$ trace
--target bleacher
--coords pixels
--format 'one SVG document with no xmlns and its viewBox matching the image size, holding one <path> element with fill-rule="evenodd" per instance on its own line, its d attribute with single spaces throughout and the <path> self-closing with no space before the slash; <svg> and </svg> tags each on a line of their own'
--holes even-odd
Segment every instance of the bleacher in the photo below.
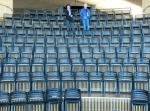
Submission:
<svg viewBox="0 0 150 111">
<path fill-rule="evenodd" d="M 19 14 L 4 14 L 3 22 L 0 25 L 0 66 L 1 64 L 0 73 L 0 97 L 7 97 L 0 100 L 0 111 L 48 111 L 45 100 L 46 100 L 46 96 L 42 96 L 42 94 L 51 88 L 58 88 L 63 92 L 68 88 L 78 88 L 81 90 L 82 106 L 82 111 L 130 111 L 130 97 L 132 89 L 143 89 L 148 91 L 150 90 L 149 85 L 150 49 L 150 14 L 137 15 L 134 17 L 130 14 L 131 10 L 128 7 L 127 9 L 97 10 L 91 9 L 90 26 L 90 33 L 84 36 L 83 29 L 78 10 L 74 10 L 75 28 L 75 36 L 72 31 L 68 34 L 65 23 L 65 15 L 63 10 L 58 10 L 58 12 L 54 12 L 46 10 L 25 10 L 23 15 Z M 14 91 L 25 97 L 26 93 L 27 93 L 29 99 L 31 94 L 39 94 L 42 100 L 31 108 L 30 101 L 24 99 L 24 105 L 20 105 L 13 110 L 14 104 L 10 102 Z M 67 108 L 71 111 L 77 111 L 78 106 L 74 104 Z M 55 104 L 52 108 L 51 106 L 52 111 L 57 111 L 58 109 Z M 1 104 L 3 99 L 9 99 L 5 104 Z M 135 111 L 145 111 L 142 107 Z M 31 109 L 27 109 L 29 105 Z M 11 105 L 11 110 L 8 109 Z"/>
</svg>

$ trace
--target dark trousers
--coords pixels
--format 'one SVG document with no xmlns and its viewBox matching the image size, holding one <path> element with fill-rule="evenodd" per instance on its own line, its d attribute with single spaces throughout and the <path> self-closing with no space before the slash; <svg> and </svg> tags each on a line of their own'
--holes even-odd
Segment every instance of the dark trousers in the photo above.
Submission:
<svg viewBox="0 0 150 111">
<path fill-rule="evenodd" d="M 74 22 L 69 22 L 71 21 L 66 20 L 66 25 L 68 33 L 70 33 L 71 30 L 71 28 L 74 33 Z"/>
</svg>

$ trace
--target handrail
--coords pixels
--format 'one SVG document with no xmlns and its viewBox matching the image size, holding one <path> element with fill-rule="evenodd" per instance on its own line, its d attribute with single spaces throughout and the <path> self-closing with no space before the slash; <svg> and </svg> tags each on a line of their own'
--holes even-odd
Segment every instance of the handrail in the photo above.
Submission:
<svg viewBox="0 0 150 111">
<path fill-rule="evenodd" d="M 5 6 L 3 7 L 9 8 L 13 13 L 13 9 L 8 6 L 1 4 L 0 5 L 1 6 Z"/>
<path fill-rule="evenodd" d="M 148 6 L 145 8 L 144 9 L 142 12 L 145 12 L 146 9 L 150 7 L 150 6 Z"/>
</svg>

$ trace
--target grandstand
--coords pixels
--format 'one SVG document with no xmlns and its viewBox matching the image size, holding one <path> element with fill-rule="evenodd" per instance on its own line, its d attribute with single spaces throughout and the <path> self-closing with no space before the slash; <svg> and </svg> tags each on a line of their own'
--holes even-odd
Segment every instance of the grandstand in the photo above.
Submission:
<svg viewBox="0 0 150 111">
<path fill-rule="evenodd" d="M 0 73 L 0 111 L 77 111 L 133 111 L 131 106 L 132 98 L 131 94 L 132 90 L 141 89 L 149 92 L 150 88 L 149 84 L 150 52 L 150 14 L 144 14 L 135 16 L 131 15 L 131 8 L 113 9 L 106 10 L 104 9 L 93 9 L 91 6 L 90 29 L 90 33 L 85 35 L 83 29 L 79 14 L 79 10 L 74 8 L 75 30 L 75 36 L 72 31 L 68 34 L 65 23 L 65 14 L 63 8 L 61 7 L 55 12 L 50 10 L 42 9 L 35 10 L 31 9 L 24 9 L 23 14 L 4 14 L 3 19 L 0 25 L 0 66 L 1 64 Z M 135 111 L 150 111 L 143 107 L 136 106 Z M 78 99 L 71 100 L 67 98 L 73 92 L 77 92 L 72 96 L 77 96 Z M 50 96 L 55 97 L 59 95 L 60 99 L 56 101 L 47 98 Z M 74 101 L 78 103 L 78 106 L 74 103 L 67 106 L 67 102 Z M 148 93 L 144 93 L 144 100 L 150 101 L 146 95 Z M 59 106 L 55 104 L 50 106 L 50 102 L 51 100 L 51 104 L 58 102 Z M 138 99 L 142 98 L 142 94 L 138 95 Z M 51 96 L 54 92 L 58 95 Z"/>
</svg>

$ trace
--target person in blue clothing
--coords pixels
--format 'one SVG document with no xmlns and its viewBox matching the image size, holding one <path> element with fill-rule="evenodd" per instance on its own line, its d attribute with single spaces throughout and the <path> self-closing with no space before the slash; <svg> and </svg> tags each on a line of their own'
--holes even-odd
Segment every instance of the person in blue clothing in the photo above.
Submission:
<svg viewBox="0 0 150 111">
<path fill-rule="evenodd" d="M 90 28 L 89 23 L 90 15 L 90 11 L 87 7 L 87 4 L 85 2 L 84 6 L 85 7 L 80 10 L 80 15 L 82 20 L 84 31 L 84 32 L 88 32 Z"/>
</svg>

